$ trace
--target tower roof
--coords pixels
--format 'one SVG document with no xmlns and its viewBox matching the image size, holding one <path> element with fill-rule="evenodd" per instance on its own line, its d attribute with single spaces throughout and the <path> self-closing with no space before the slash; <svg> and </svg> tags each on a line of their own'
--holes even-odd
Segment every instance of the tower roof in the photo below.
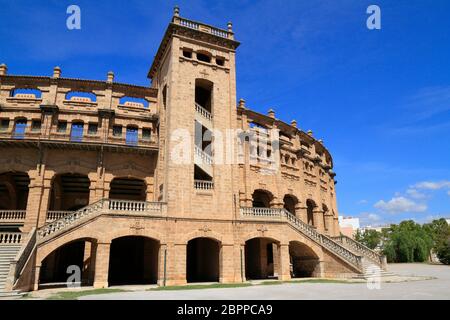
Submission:
<svg viewBox="0 0 450 320">
<path fill-rule="evenodd" d="M 232 23 L 228 21 L 228 28 L 227 30 L 219 28 L 203 23 L 183 18 L 179 16 L 179 8 L 175 6 L 173 17 L 167 28 L 151 67 L 148 73 L 148 77 L 152 79 L 162 59 L 164 53 L 172 36 L 177 35 L 186 37 L 210 43 L 231 50 L 235 50 L 240 44 L 238 41 L 234 40 L 234 34 L 232 30 Z"/>
</svg>

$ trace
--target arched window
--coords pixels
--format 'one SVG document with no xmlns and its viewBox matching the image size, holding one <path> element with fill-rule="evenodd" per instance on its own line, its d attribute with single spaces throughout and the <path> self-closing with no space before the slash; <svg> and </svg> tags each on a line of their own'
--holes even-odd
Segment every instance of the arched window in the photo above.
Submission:
<svg viewBox="0 0 450 320">
<path fill-rule="evenodd" d="M 197 59 L 200 61 L 210 63 L 211 61 L 211 54 L 205 51 L 199 51 L 201 52 L 197 52 Z"/>
<path fill-rule="evenodd" d="M 77 122 L 72 122 L 71 133 L 71 135 L 70 140 L 76 142 L 81 142 L 83 139 L 84 123 L 81 121 L 75 121 Z"/>
<path fill-rule="evenodd" d="M 289 212 L 294 215 L 296 215 L 296 206 L 298 202 L 298 201 L 294 196 L 290 195 L 285 195 L 283 200 L 284 204 L 284 209 L 285 209 Z"/>
<path fill-rule="evenodd" d="M 252 206 L 256 208 L 270 208 L 271 202 L 273 198 L 273 197 L 270 192 L 263 190 L 255 190 L 252 196 L 253 200 L 253 204 Z"/>
<path fill-rule="evenodd" d="M 137 146 L 138 144 L 138 127 L 134 126 L 127 126 L 126 131 L 126 144 L 130 146 Z"/>
<path fill-rule="evenodd" d="M 27 119 L 25 118 L 18 118 L 20 119 L 16 119 L 14 129 L 13 137 L 16 139 L 24 139 L 26 129 L 27 125 Z"/>
<path fill-rule="evenodd" d="M 39 90 L 34 88 L 17 88 L 12 90 L 11 89 L 10 95 L 11 97 L 22 98 L 37 99 L 41 98 L 42 94 L 43 93 Z"/>
<path fill-rule="evenodd" d="M 95 94 L 91 92 L 79 91 L 71 91 L 66 94 L 66 100 L 74 101 L 79 102 L 96 102 L 97 98 Z"/>
<path fill-rule="evenodd" d="M 149 107 L 149 102 L 146 100 L 142 98 L 138 98 L 129 96 L 125 96 L 120 99 L 120 105 L 137 108 L 145 108 L 145 109 Z"/>
</svg>

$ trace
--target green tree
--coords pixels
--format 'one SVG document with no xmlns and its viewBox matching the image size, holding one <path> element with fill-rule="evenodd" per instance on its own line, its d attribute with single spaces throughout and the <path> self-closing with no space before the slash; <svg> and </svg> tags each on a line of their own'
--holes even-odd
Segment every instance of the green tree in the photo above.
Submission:
<svg viewBox="0 0 450 320">
<path fill-rule="evenodd" d="M 450 264 L 450 227 L 444 218 L 443 219 L 435 220 L 428 224 L 424 225 L 424 229 L 430 234 L 433 240 L 433 250 L 436 254 L 441 263 Z"/>
<path fill-rule="evenodd" d="M 359 229 L 355 235 L 355 240 L 361 243 L 371 249 L 375 249 L 380 244 L 381 238 L 381 233 L 375 230 L 366 230 L 362 233 Z"/>
<path fill-rule="evenodd" d="M 391 225 L 390 230 L 385 231 L 383 236 L 385 238 L 383 251 L 389 262 L 423 262 L 428 259 L 430 251 L 433 246 L 433 239 L 425 227 L 423 227 L 413 221 L 404 221 L 397 225 Z"/>
</svg>

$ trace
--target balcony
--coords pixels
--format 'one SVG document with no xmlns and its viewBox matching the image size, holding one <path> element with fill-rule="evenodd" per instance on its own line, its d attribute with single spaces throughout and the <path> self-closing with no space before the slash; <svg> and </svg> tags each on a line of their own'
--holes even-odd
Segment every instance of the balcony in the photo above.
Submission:
<svg viewBox="0 0 450 320">
<path fill-rule="evenodd" d="M 194 163 L 199 166 L 202 170 L 212 177 L 213 175 L 213 167 L 212 169 L 213 160 L 212 156 L 211 156 L 197 146 L 195 146 L 194 149 L 195 152 L 194 157 Z"/>
<path fill-rule="evenodd" d="M 214 188 L 214 183 L 211 181 L 195 180 L 194 183 L 194 188 L 197 190 L 213 190 Z"/>
<path fill-rule="evenodd" d="M 213 117 L 211 113 L 199 104 L 197 103 L 195 103 L 195 112 L 196 110 L 195 118 L 198 122 L 202 124 L 206 127 L 208 128 L 212 128 L 212 123 Z"/>
<path fill-rule="evenodd" d="M 23 224 L 25 221 L 26 215 L 26 211 L 24 210 L 0 210 L 0 224 L 5 225 L 10 225 Z"/>
</svg>

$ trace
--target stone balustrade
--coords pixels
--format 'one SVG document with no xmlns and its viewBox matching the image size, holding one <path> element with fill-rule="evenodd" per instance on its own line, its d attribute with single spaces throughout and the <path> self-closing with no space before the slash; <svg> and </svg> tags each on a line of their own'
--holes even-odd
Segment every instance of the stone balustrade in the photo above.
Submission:
<svg viewBox="0 0 450 320">
<path fill-rule="evenodd" d="M 220 37 L 227 39 L 234 39 L 234 35 L 232 31 L 229 31 L 221 29 L 202 23 L 197 22 L 183 18 L 179 17 L 174 17 L 173 22 L 176 24 L 195 30 L 204 32 Z"/>
<path fill-rule="evenodd" d="M 0 210 L 0 224 L 9 224 L 16 223 L 20 224 L 24 223 L 26 216 L 26 211 L 24 210 Z"/>
<path fill-rule="evenodd" d="M 214 188 L 214 183 L 211 181 L 196 180 L 195 179 L 194 184 L 195 189 L 200 190 L 213 190 Z"/>
<path fill-rule="evenodd" d="M 357 255 L 329 237 L 320 233 L 312 226 L 300 220 L 285 209 L 273 208 L 244 208 L 246 207 L 240 209 L 242 218 L 253 218 L 273 220 L 273 218 L 278 218 L 287 222 L 297 230 L 309 238 L 341 258 L 360 271 L 362 271 L 363 265 L 361 256 Z"/>
<path fill-rule="evenodd" d="M 361 243 L 349 237 L 342 235 L 337 237 L 332 237 L 333 240 L 340 243 L 345 247 L 349 248 L 350 250 L 354 252 L 362 255 L 378 265 L 382 266 L 384 262 L 384 257 L 373 250 L 367 247 Z"/>
<path fill-rule="evenodd" d="M 214 164 L 213 163 L 213 158 L 205 152 L 200 148 L 197 146 L 195 146 L 195 155 L 202 161 L 200 162 L 210 165 Z"/>
<path fill-rule="evenodd" d="M 22 233 L 18 232 L 0 232 L 0 245 L 5 245 L 20 244 L 22 240 Z"/>
<path fill-rule="evenodd" d="M 211 113 L 207 110 L 197 103 L 195 103 L 195 111 L 199 114 L 204 118 L 209 121 L 212 121 L 213 118 Z"/>
<path fill-rule="evenodd" d="M 56 220 L 60 219 L 74 212 L 72 211 L 49 211 L 47 212 L 46 221 L 47 223 L 52 222 Z"/>
<path fill-rule="evenodd" d="M 48 223 L 39 229 L 37 233 L 40 240 L 44 239 L 53 234 L 68 228 L 85 218 L 91 218 L 94 216 L 103 214 L 126 215 L 141 214 L 153 216 L 160 216 L 165 214 L 165 203 L 157 202 L 136 201 L 126 200 L 103 199 L 79 210 L 67 213 L 63 211 L 54 212 L 56 217 L 58 215 L 64 215 L 64 216 Z"/>
</svg>

